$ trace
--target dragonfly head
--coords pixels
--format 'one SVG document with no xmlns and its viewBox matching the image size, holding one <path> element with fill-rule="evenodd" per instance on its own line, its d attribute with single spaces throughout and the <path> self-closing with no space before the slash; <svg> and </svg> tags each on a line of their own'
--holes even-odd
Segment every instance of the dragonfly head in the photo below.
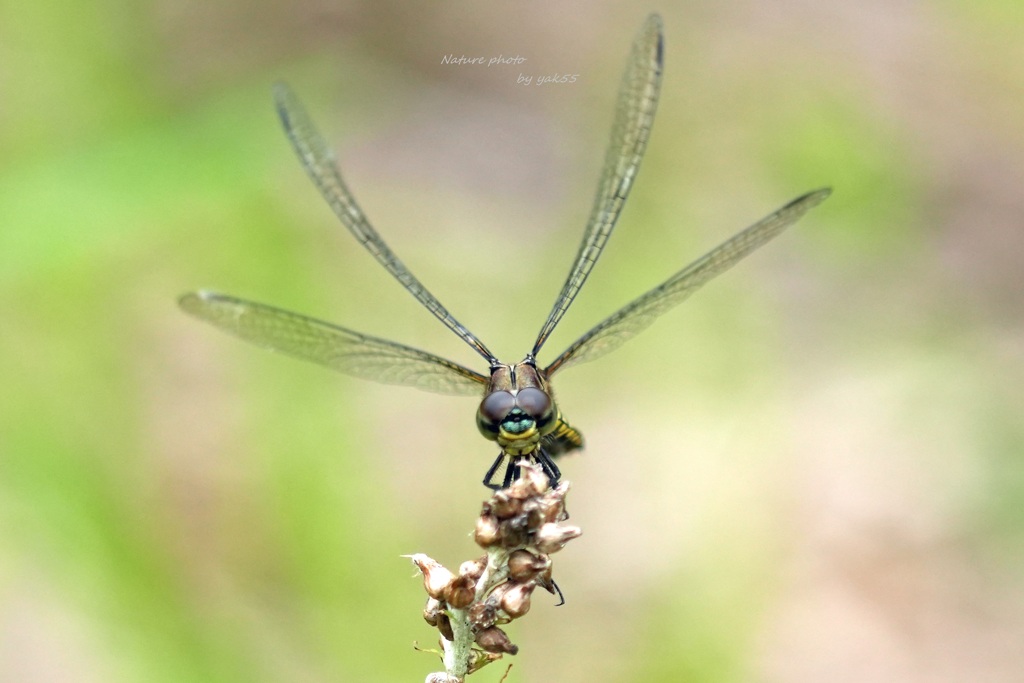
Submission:
<svg viewBox="0 0 1024 683">
<path fill-rule="evenodd" d="M 557 411 L 544 379 L 530 358 L 516 365 L 495 364 L 492 368 L 488 391 L 481 403 L 477 415 L 477 426 L 485 438 L 498 442 L 503 451 L 511 455 L 521 455 L 535 451 L 539 446 L 541 437 L 551 432 L 557 425 Z"/>
</svg>

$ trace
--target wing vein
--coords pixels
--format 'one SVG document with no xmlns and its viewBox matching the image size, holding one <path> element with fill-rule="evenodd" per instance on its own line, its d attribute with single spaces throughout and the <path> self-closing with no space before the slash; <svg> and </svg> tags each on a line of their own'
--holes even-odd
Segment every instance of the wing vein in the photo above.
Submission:
<svg viewBox="0 0 1024 683">
<path fill-rule="evenodd" d="M 207 291 L 185 294 L 179 301 L 181 308 L 190 314 L 256 345 L 319 364 L 352 376 L 384 383 L 410 386 L 438 393 L 458 395 L 479 395 L 488 382 L 484 376 L 449 360 L 427 352 L 274 307 Z"/>
<path fill-rule="evenodd" d="M 553 306 L 539 333 L 531 353 L 536 356 L 575 298 L 597 261 L 609 238 L 633 183 L 649 137 L 659 97 L 663 62 L 662 22 L 659 16 L 653 13 L 648 18 L 634 42 L 630 58 L 619 89 L 615 117 L 598 187 L 587 224 L 571 269 Z"/>
<path fill-rule="evenodd" d="M 647 327 L 660 315 L 683 301 L 704 284 L 731 267 L 740 260 L 777 235 L 830 195 L 830 189 L 820 189 L 801 196 L 744 230 L 676 273 L 665 281 L 632 301 L 599 323 L 571 345 L 544 370 L 548 376 L 566 367 L 598 358 L 615 349 Z"/>
<path fill-rule="evenodd" d="M 298 98 L 286 84 L 278 82 L 274 87 L 274 96 L 280 118 L 295 151 L 307 173 L 341 222 L 386 270 L 428 310 L 479 354 L 492 363 L 496 360 L 487 347 L 452 315 L 428 289 L 421 283 L 392 251 L 368 221 L 343 180 L 333 153 L 315 126 Z"/>
</svg>

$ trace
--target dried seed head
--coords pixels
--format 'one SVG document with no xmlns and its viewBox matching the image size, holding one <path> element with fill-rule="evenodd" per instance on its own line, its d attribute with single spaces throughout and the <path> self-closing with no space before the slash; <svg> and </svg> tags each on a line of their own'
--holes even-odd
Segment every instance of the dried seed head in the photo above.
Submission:
<svg viewBox="0 0 1024 683">
<path fill-rule="evenodd" d="M 437 599 L 441 599 L 445 588 L 452 579 L 452 575 L 450 571 L 434 560 L 424 554 L 416 554 L 411 557 L 412 562 L 419 568 L 423 575 L 425 589 L 430 597 Z"/>
<path fill-rule="evenodd" d="M 482 575 L 485 568 L 487 560 L 486 556 L 483 556 L 475 560 L 464 561 L 459 568 L 459 576 L 466 576 L 471 577 L 474 581 L 479 579 Z"/>
<path fill-rule="evenodd" d="M 468 610 L 468 618 L 474 633 L 493 626 L 496 622 L 497 618 L 497 609 L 495 605 L 488 601 L 474 603 Z"/>
<path fill-rule="evenodd" d="M 568 519 L 568 515 L 564 503 L 560 502 L 543 507 L 543 522 L 548 523 L 555 523 L 562 522 Z"/>
<path fill-rule="evenodd" d="M 521 478 L 512 482 L 510 486 L 505 490 L 510 498 L 517 500 L 527 500 L 537 494 L 530 482 L 525 478 Z"/>
<path fill-rule="evenodd" d="M 506 519 L 515 515 L 521 512 L 522 500 L 518 498 L 513 498 L 510 494 L 510 489 L 496 491 L 490 500 L 487 504 L 493 514 L 500 520 Z"/>
<path fill-rule="evenodd" d="M 568 491 L 568 482 L 561 482 L 556 488 L 544 494 L 540 501 L 540 505 L 543 510 L 546 522 L 561 522 L 568 518 L 564 503 L 565 495 Z"/>
<path fill-rule="evenodd" d="M 445 602 L 451 607 L 455 609 L 463 609 L 469 606 L 473 601 L 475 597 L 476 579 L 471 576 L 465 575 L 463 576 L 455 577 L 445 588 L 443 593 Z"/>
<path fill-rule="evenodd" d="M 544 571 L 543 571 L 535 578 L 535 582 L 551 594 L 556 595 L 558 591 L 552 578 L 552 571 L 550 562 Z"/>
<path fill-rule="evenodd" d="M 534 531 L 538 529 L 543 524 L 548 521 L 545 517 L 543 508 L 538 504 L 536 500 L 529 500 L 524 507 L 524 515 L 526 519 L 526 525 L 529 530 Z"/>
<path fill-rule="evenodd" d="M 529 520 L 528 515 L 522 513 L 504 521 L 500 525 L 501 546 L 505 548 L 517 548 L 526 545 L 530 531 L 528 524 Z"/>
<path fill-rule="evenodd" d="M 512 496 L 518 498 L 531 498 L 543 493 L 549 489 L 550 480 L 538 463 L 519 460 L 520 476 L 508 489 Z"/>
<path fill-rule="evenodd" d="M 512 584 L 507 581 L 503 581 L 503 582 L 493 587 L 492 589 L 486 598 L 486 603 L 495 607 L 499 606 L 505 591 L 509 589 Z"/>
<path fill-rule="evenodd" d="M 518 654 L 518 647 L 512 643 L 505 632 L 497 627 L 490 627 L 477 633 L 475 639 L 477 644 L 485 651 L 495 653 L 507 653 L 513 655 Z"/>
<path fill-rule="evenodd" d="M 535 546 L 542 553 L 549 554 L 562 549 L 567 542 L 581 535 L 582 531 L 578 527 L 569 525 L 564 525 L 553 523 L 546 523 L 537 530 L 535 540 Z"/>
<path fill-rule="evenodd" d="M 509 577 L 514 581 L 518 583 L 523 583 L 533 578 L 550 567 L 551 561 L 546 555 L 539 556 L 521 548 L 511 553 L 508 560 Z"/>
<path fill-rule="evenodd" d="M 500 532 L 498 519 L 493 514 L 485 513 L 480 516 L 477 521 L 474 536 L 475 542 L 481 547 L 486 548 L 496 544 L 500 539 Z"/>
<path fill-rule="evenodd" d="M 423 618 L 429 625 L 437 627 L 438 623 L 438 616 L 442 613 L 441 604 L 437 599 L 429 597 L 423 611 Z"/>
<path fill-rule="evenodd" d="M 534 466 L 527 468 L 523 470 L 523 476 L 530 482 L 531 486 L 537 494 L 541 494 L 547 491 L 550 485 L 550 479 L 535 462 Z"/>
<path fill-rule="evenodd" d="M 438 616 L 438 622 L 437 627 L 441 635 L 450 642 L 453 642 L 455 638 L 448 615 L 444 612 L 440 612 Z"/>
<path fill-rule="evenodd" d="M 411 558 L 423 575 L 424 585 L 430 597 L 423 611 L 424 619 L 439 631 L 445 656 L 465 645 L 456 644 L 452 623 L 461 634 L 467 625 L 477 644 L 469 650 L 468 672 L 472 672 L 505 654 L 518 654 L 518 648 L 500 627 L 528 613 L 531 606 L 532 594 L 538 586 L 561 595 L 552 579 L 550 553 L 560 550 L 570 540 L 582 534 L 580 528 L 562 523 L 567 517 L 564 500 L 569 487 L 566 481 L 551 489 L 547 476 L 538 465 L 520 461 L 521 476 L 506 489 L 497 491 L 483 504 L 474 532 L 475 541 L 487 550 L 487 555 L 461 564 L 456 575 L 426 555 L 417 554 Z M 458 683 L 453 680 L 440 679 L 435 683 Z"/>
<path fill-rule="evenodd" d="M 509 617 L 513 619 L 521 617 L 529 611 L 530 607 L 530 597 L 537 584 L 532 582 L 521 584 L 511 584 L 511 586 L 503 595 L 501 599 L 501 607 Z"/>
</svg>

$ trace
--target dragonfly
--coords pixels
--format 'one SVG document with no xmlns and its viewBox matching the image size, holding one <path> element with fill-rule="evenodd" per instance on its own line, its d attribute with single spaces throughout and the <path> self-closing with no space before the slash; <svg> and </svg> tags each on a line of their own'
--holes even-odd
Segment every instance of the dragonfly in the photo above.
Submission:
<svg viewBox="0 0 1024 683">
<path fill-rule="evenodd" d="M 636 177 L 652 128 L 662 82 L 664 46 L 662 19 L 652 13 L 635 38 L 617 96 L 614 121 L 595 198 L 568 275 L 531 349 L 520 362 L 503 363 L 420 282 L 373 228 L 344 181 L 334 154 L 293 92 L 285 83 L 274 84 L 274 96 L 279 117 L 301 164 L 341 223 L 404 288 L 441 322 L 486 361 L 486 374 L 426 351 L 279 308 L 205 290 L 186 294 L 178 300 L 182 310 L 256 345 L 314 362 L 355 377 L 454 395 L 482 396 L 475 419 L 480 433 L 501 450 L 482 480 L 491 489 L 506 488 L 519 476 L 521 463 L 535 461 L 555 485 L 562 475 L 555 459 L 583 447 L 583 435 L 565 419 L 552 393 L 551 379 L 564 369 L 606 355 L 650 325 L 656 318 L 689 297 L 693 292 L 783 231 L 831 194 L 829 188 L 807 192 L 748 227 L 599 322 L 545 366 L 537 362 L 538 354 L 584 285 L 608 241 Z M 498 474 L 503 463 L 505 468 L 499 485 Z"/>
</svg>

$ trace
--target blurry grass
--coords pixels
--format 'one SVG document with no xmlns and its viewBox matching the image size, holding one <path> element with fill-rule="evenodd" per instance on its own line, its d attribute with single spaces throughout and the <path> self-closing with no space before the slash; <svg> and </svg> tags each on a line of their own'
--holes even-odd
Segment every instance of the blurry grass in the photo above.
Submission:
<svg viewBox="0 0 1024 683">
<path fill-rule="evenodd" d="M 5 390 L 0 398 L 4 478 L 0 481 L 7 559 L 18 559 L 5 578 L 21 584 L 29 575 L 60 592 L 49 598 L 88 618 L 96 649 L 106 652 L 116 680 L 280 680 L 293 656 L 263 652 L 261 641 L 282 639 L 324 664 L 336 658 L 337 677 L 347 676 L 353 665 L 335 648 L 340 639 L 356 651 L 388 644 L 385 622 L 366 622 L 365 610 L 387 610 L 392 592 L 380 596 L 366 576 L 380 569 L 381 510 L 358 482 L 367 478 L 346 456 L 356 447 L 341 427 L 333 377 L 314 384 L 292 380 L 292 368 L 268 373 L 257 384 L 273 383 L 274 405 L 251 404 L 245 441 L 204 455 L 220 459 L 207 474 L 175 461 L 184 454 L 164 449 L 187 445 L 189 432 L 206 430 L 202 423 L 177 423 L 178 415 L 151 415 L 164 404 L 163 382 L 175 382 L 175 350 L 157 336 L 173 332 L 178 343 L 193 343 L 175 331 L 193 324 L 173 306 L 176 294 L 221 272 L 287 296 L 307 296 L 318 274 L 308 268 L 308 248 L 281 208 L 268 201 L 273 171 L 288 152 L 285 145 L 260 144 L 270 135 L 278 136 L 268 89 L 261 88 L 256 106 L 252 91 L 233 91 L 186 115 L 153 119 L 112 128 L 109 135 L 10 163 L 0 177 L 0 199 L 12 229 L 2 232 L 5 333 L 0 335 Z M 267 613 L 279 612 L 281 633 L 263 634 Z M 215 475 L 225 467 L 256 471 L 222 480 Z M 168 428 L 182 438 L 165 445 L 156 441 Z M 399 549 L 384 543 L 392 569 Z M 192 400 L 217 407 L 201 395 Z M 305 408 L 288 417 L 291 405 Z M 367 543 L 375 549 L 367 562 Z"/>
</svg>

